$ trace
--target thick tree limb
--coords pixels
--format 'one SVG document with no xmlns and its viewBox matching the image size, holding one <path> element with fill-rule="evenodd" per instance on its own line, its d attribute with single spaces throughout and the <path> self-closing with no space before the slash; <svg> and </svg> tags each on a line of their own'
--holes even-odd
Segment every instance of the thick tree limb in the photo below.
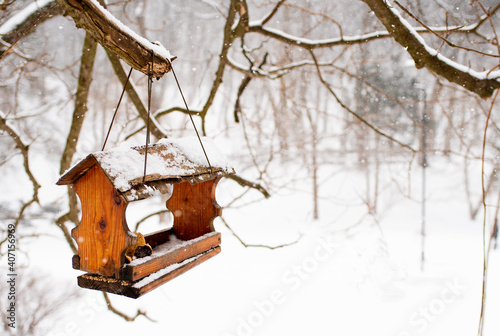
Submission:
<svg viewBox="0 0 500 336">
<path fill-rule="evenodd" d="M 386 0 L 360 0 L 368 5 L 395 40 L 404 47 L 413 59 L 418 68 L 426 67 L 433 72 L 451 82 L 459 85 L 472 92 L 477 94 L 483 98 L 490 97 L 496 89 L 500 88 L 500 81 L 496 78 L 492 78 L 486 73 L 478 73 L 459 65 L 446 58 L 442 55 L 428 47 L 423 40 L 397 12 Z"/>
<path fill-rule="evenodd" d="M 151 72 L 153 76 L 159 78 L 171 70 L 170 55 L 162 46 L 156 43 L 152 43 L 136 34 L 121 23 L 102 7 L 90 0 L 56 0 L 66 12 L 66 13 L 72 17 L 77 27 L 85 29 L 89 33 L 103 46 L 117 55 L 133 68 L 147 75 Z"/>
</svg>

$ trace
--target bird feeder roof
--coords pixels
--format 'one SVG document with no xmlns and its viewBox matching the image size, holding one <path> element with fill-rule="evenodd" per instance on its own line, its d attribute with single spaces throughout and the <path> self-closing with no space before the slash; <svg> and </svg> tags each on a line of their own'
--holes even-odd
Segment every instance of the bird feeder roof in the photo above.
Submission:
<svg viewBox="0 0 500 336">
<path fill-rule="evenodd" d="M 227 175 L 233 174 L 234 170 L 225 157 L 208 138 L 202 138 L 203 145 L 210 161 L 210 166 L 197 137 L 187 137 L 173 140 L 163 139 L 157 143 L 147 146 L 147 162 L 146 175 L 144 175 L 144 166 L 146 146 L 131 147 L 125 143 L 116 148 L 109 150 L 92 153 L 63 174 L 57 183 L 59 185 L 73 184 L 91 168 L 97 163 L 101 169 L 115 188 L 130 201 L 151 197 L 157 190 L 165 194 L 170 190 L 164 186 L 184 181 L 188 181 L 192 184 Z"/>
</svg>

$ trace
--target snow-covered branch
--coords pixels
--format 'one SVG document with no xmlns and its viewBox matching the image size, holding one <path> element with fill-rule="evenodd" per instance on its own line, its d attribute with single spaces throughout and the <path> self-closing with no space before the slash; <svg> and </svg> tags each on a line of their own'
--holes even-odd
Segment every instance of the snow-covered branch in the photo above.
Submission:
<svg viewBox="0 0 500 336">
<path fill-rule="evenodd" d="M 310 39 L 292 35 L 278 29 L 268 27 L 264 27 L 264 21 L 252 21 L 248 28 L 248 32 L 258 33 L 275 39 L 287 44 L 309 49 L 329 48 L 341 45 L 353 45 L 360 44 L 379 39 L 388 38 L 392 36 L 388 31 L 377 31 L 359 35 L 335 37 L 327 39 Z M 459 33 L 468 33 L 475 32 L 480 25 L 485 21 L 482 17 L 481 20 L 473 24 L 465 26 L 451 26 L 429 27 L 424 27 L 412 28 L 419 33 L 448 33 L 452 32 Z"/>
<path fill-rule="evenodd" d="M 132 67 L 137 70 L 146 74 L 152 73 L 154 77 L 160 78 L 171 69 L 170 61 L 172 57 L 168 51 L 158 42 L 151 42 L 137 34 L 128 27 L 122 23 L 103 7 L 95 0 L 57 0 L 59 4 L 63 7 L 67 14 L 73 18 L 77 27 L 85 29 L 89 33 L 102 45 L 116 54 Z"/>
<path fill-rule="evenodd" d="M 48 13 L 54 14 L 61 14 L 62 12 L 60 7 L 56 5 L 55 0 L 40 0 L 32 3 L 12 16 L 0 26 L 0 58 L 4 56 L 3 54 L 9 50 L 13 44 L 25 35 L 35 24 L 39 23 L 43 20 L 49 18 Z"/>
<path fill-rule="evenodd" d="M 405 48 L 415 62 L 417 68 L 425 67 L 438 75 L 475 93 L 484 98 L 491 96 L 496 89 L 500 88 L 500 71 L 488 71 L 478 72 L 473 70 L 468 67 L 455 62 L 446 57 L 434 49 L 430 47 L 414 28 L 398 12 L 398 11 L 385 0 L 361 0 L 368 5 L 395 40 Z"/>
</svg>

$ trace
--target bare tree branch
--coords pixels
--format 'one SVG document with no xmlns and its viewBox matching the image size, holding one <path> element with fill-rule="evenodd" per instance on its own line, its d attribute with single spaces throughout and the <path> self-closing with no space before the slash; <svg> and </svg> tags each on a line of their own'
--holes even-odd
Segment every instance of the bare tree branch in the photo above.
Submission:
<svg viewBox="0 0 500 336">
<path fill-rule="evenodd" d="M 29 202 L 30 205 L 34 202 L 39 202 L 38 195 L 38 191 L 41 187 L 32 173 L 30 166 L 29 159 L 29 145 L 24 144 L 24 143 L 21 139 L 20 134 L 9 125 L 7 121 L 6 117 L 0 114 L 0 129 L 6 132 L 14 141 L 16 146 L 20 151 L 22 155 L 24 168 L 27 175 L 33 186 L 33 192 L 32 201 Z"/>
<path fill-rule="evenodd" d="M 237 98 L 235 102 L 234 111 L 234 118 L 236 123 L 240 122 L 239 121 L 239 117 L 238 114 L 241 113 L 240 99 L 244 91 L 252 79 L 254 77 L 249 74 L 244 77 L 238 89 Z M 262 60 L 258 66 L 258 69 L 261 69 L 262 67 L 266 62 L 268 55 L 266 52 Z M 252 65 L 251 69 L 247 72 L 252 73 L 254 72 L 253 67 Z"/>
<path fill-rule="evenodd" d="M 231 175 L 229 175 L 225 177 L 236 182 L 241 186 L 243 187 L 247 187 L 253 189 L 255 189 L 263 194 L 265 198 L 269 198 L 271 196 L 267 190 L 261 185 L 257 183 L 249 181 L 235 174 Z"/>
<path fill-rule="evenodd" d="M 108 309 L 109 310 L 126 321 L 129 322 L 133 322 L 133 321 L 140 316 L 143 316 L 149 320 L 153 322 L 157 322 L 148 316 L 146 312 L 144 312 L 139 309 L 137 311 L 135 316 L 130 316 L 120 311 L 112 305 L 111 301 L 107 292 L 102 292 L 107 305 Z"/>
<path fill-rule="evenodd" d="M 326 39 L 318 40 L 310 39 L 292 35 L 275 28 L 264 27 L 263 22 L 255 21 L 246 29 L 251 33 L 258 33 L 277 40 L 285 44 L 311 50 L 312 49 L 330 48 L 338 46 L 357 45 L 376 40 L 389 38 L 393 35 L 388 31 L 377 31 L 359 35 L 334 37 Z M 466 26 L 440 27 L 433 27 L 423 28 L 424 27 L 413 28 L 420 33 L 466 33 L 476 32 L 477 28 L 484 22 L 482 18 L 479 22 Z"/>
<path fill-rule="evenodd" d="M 462 46 L 459 46 L 453 43 L 446 38 L 443 37 L 434 30 L 426 25 L 424 22 L 414 15 L 407 9 L 398 2 L 399 1 L 394 0 L 394 1 L 402 11 L 403 11 L 422 26 L 428 32 L 434 35 L 440 39 L 445 43 L 451 47 L 457 48 L 471 52 L 477 53 L 483 56 L 498 58 L 500 57 L 499 55 L 496 55 L 482 52 L 478 50 L 473 49 Z M 489 17 L 490 15 L 488 14 L 484 17 Z M 496 8 L 500 8 L 499 4 Z M 485 22 L 481 20 L 480 23 Z"/>
<path fill-rule="evenodd" d="M 228 224 L 224 219 L 223 217 L 220 217 L 225 227 L 231 231 L 231 232 L 243 246 L 247 248 L 250 247 L 257 247 L 270 249 L 272 250 L 289 246 L 293 245 L 298 243 L 302 237 L 302 235 L 299 235 L 299 236 L 295 241 L 278 245 L 273 246 L 261 244 L 248 244 L 243 241 L 234 231 Z"/>
<path fill-rule="evenodd" d="M 329 83 L 325 81 L 323 77 L 318 63 L 313 51 L 311 49 L 310 53 L 316 65 L 316 69 L 321 82 L 325 87 L 333 96 L 340 105 L 348 112 L 356 118 L 375 132 L 391 141 L 396 143 L 402 147 L 406 148 L 412 152 L 416 152 L 417 151 L 410 146 L 411 145 L 405 144 L 383 132 L 374 126 L 360 115 L 351 109 L 341 101 L 337 95 L 332 89 Z"/>
<path fill-rule="evenodd" d="M 487 206 L 486 199 L 487 193 L 485 185 L 485 159 L 487 139 L 487 133 L 493 108 L 497 98 L 499 91 L 497 91 L 494 96 L 486 118 L 483 136 L 482 147 L 481 170 L 481 187 L 482 193 L 483 215 L 483 263 L 482 286 L 481 306 L 478 330 L 478 336 L 483 336 L 484 320 L 485 316 L 487 288 L 488 272 L 488 262 L 490 249 L 486 242 L 487 236 L 487 228 L 486 224 L 487 218 Z M 489 241 L 491 244 L 491 237 Z"/>
</svg>

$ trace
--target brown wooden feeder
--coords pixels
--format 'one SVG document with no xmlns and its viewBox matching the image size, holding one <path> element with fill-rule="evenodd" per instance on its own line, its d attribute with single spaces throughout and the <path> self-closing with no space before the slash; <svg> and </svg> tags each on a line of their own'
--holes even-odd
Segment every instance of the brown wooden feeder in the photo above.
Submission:
<svg viewBox="0 0 500 336">
<path fill-rule="evenodd" d="M 173 141 L 165 141 L 148 146 L 147 161 L 147 171 L 144 176 L 145 146 L 121 148 L 90 154 L 59 178 L 58 185 L 71 185 L 80 198 L 82 209 L 81 223 L 70 232 L 78 245 L 78 254 L 73 256 L 73 268 L 88 272 L 78 277 L 78 286 L 137 298 L 210 258 L 220 252 L 220 233 L 214 231 L 213 220 L 222 213 L 215 199 L 216 185 L 222 177 L 235 172 L 231 167 L 213 161 L 210 168 L 195 152 L 198 144 L 190 139 L 180 139 Z M 129 261 L 125 254 L 130 247 L 134 248 L 138 239 L 128 228 L 125 214 L 128 203 L 151 197 L 158 192 L 171 195 L 166 204 L 175 219 L 172 228 L 144 235 L 145 241 L 152 249 L 151 255 Z M 208 155 L 213 155 L 216 149 L 209 146 Z"/>
</svg>

